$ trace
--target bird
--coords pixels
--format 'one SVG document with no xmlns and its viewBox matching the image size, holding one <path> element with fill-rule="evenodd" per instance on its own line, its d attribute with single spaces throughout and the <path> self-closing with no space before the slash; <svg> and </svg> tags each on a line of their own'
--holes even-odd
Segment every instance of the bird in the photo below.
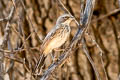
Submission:
<svg viewBox="0 0 120 80">
<path fill-rule="evenodd" d="M 60 16 L 59 16 L 56 22 L 56 24 L 50 31 L 49 33 L 48 31 L 48 33 L 44 39 L 42 45 L 41 46 L 41 50 L 42 56 L 41 54 L 40 61 L 39 59 L 35 69 L 39 67 L 41 64 L 42 63 L 44 63 L 44 61 L 47 55 L 53 51 L 53 50 L 58 48 L 62 46 L 67 40 L 70 35 L 71 30 L 70 25 L 70 24 L 74 19 L 74 17 L 70 14 L 64 14 Z"/>
</svg>

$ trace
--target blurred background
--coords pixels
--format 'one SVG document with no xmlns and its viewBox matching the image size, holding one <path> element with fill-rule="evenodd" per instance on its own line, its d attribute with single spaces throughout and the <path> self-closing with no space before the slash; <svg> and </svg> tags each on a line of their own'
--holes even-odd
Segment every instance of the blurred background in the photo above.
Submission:
<svg viewBox="0 0 120 80">
<path fill-rule="evenodd" d="M 4 51 L 4 62 L 3 62 L 5 66 L 5 80 L 37 80 L 36 78 L 32 76 L 31 72 L 32 72 L 36 63 L 39 58 L 40 54 L 40 49 L 39 49 L 42 42 L 42 41 L 46 35 L 54 26 L 58 17 L 62 14 L 64 14 L 64 12 L 60 9 L 56 0 L 4 0 L 0 0 L 0 45 L 2 45 L 4 38 L 6 25 L 9 20 L 9 27 L 7 40 L 6 44 L 3 49 Z M 84 35 L 87 46 L 89 53 L 93 60 L 98 72 L 99 72 L 101 79 L 102 80 L 107 80 L 106 77 L 107 75 L 108 80 L 119 80 L 120 66 L 120 13 L 119 4 L 118 0 L 96 0 L 96 2 L 89 28 L 88 27 L 87 33 L 90 35 L 84 34 Z M 77 46 L 77 50 L 69 57 L 68 61 L 64 63 L 65 64 L 60 67 L 56 68 L 56 69 L 52 74 L 49 79 L 50 80 L 97 80 L 96 75 L 94 71 L 81 46 Z M 75 16 L 78 21 L 80 21 L 80 1 L 82 0 L 61 0 L 66 7 L 70 12 L 71 14 Z M 60 48 L 64 49 L 70 42 L 70 41 L 75 34 L 78 28 L 74 21 L 71 24 L 71 28 L 72 30 L 71 35 L 68 41 Z M 45 70 L 52 63 L 51 56 L 49 55 L 46 60 L 45 65 L 46 63 Z M 2 19 L 7 18 L 12 10 L 13 6 L 15 6 L 15 9 L 12 15 L 11 19 L 1 20 Z M 53 52 L 58 56 L 60 56 L 61 52 Z M 103 52 L 101 58 L 101 51 Z M 20 2 L 23 1 L 24 5 Z M 78 44 L 82 45 L 81 43 Z M 14 5 L 13 3 L 15 1 Z M 100 46 L 101 50 L 99 48 Z M 106 71 L 103 70 L 105 69 Z"/>
</svg>

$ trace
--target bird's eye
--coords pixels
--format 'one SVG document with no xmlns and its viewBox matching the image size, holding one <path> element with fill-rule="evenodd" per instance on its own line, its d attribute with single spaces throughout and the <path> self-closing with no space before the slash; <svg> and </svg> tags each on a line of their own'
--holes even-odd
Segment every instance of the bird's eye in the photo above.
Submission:
<svg viewBox="0 0 120 80">
<path fill-rule="evenodd" d="M 67 17 L 64 17 L 65 21 L 66 20 L 70 17 L 65 16 Z"/>
</svg>

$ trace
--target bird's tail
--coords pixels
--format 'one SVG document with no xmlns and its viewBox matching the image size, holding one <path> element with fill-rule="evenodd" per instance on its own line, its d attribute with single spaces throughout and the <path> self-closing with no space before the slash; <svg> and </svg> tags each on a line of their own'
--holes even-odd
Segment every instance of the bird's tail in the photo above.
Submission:
<svg viewBox="0 0 120 80">
<path fill-rule="evenodd" d="M 39 59 L 34 69 L 34 72 L 38 71 L 37 70 L 43 66 L 46 56 L 43 54 L 42 54 Z"/>
</svg>

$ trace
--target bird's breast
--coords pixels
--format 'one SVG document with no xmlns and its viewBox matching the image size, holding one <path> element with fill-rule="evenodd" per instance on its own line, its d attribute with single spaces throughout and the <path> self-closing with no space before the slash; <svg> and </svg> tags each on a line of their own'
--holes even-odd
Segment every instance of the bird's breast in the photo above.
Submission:
<svg viewBox="0 0 120 80">
<path fill-rule="evenodd" d="M 53 49 L 61 47 L 66 41 L 70 34 L 71 29 L 70 28 L 70 27 L 66 25 L 62 27 L 61 27 L 60 31 L 56 33 L 54 37 L 53 38 L 46 47 L 45 51 L 43 52 L 47 53 L 51 52 Z"/>
<path fill-rule="evenodd" d="M 70 33 L 71 30 L 69 26 L 64 26 L 62 30 L 61 28 L 61 30 L 51 42 L 50 46 L 54 47 L 52 48 L 57 48 L 63 45 L 67 39 L 69 37 Z"/>
</svg>

